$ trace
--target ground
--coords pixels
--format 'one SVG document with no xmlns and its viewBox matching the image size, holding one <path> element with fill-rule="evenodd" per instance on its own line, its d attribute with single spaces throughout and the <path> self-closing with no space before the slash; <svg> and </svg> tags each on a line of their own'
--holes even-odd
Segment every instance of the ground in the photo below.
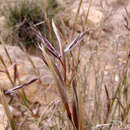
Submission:
<svg viewBox="0 0 130 130">
<path fill-rule="evenodd" d="M 83 0 L 81 6 L 80 11 L 76 18 L 75 18 L 79 4 L 79 0 L 75 0 L 71 3 L 64 4 L 65 8 L 56 15 L 54 19 L 62 20 L 60 25 L 59 25 L 64 33 L 68 43 L 69 43 L 80 33 L 86 30 L 89 30 L 89 35 L 86 35 L 80 45 L 78 45 L 74 50 L 74 55 L 76 58 L 80 46 L 80 57 L 79 72 L 77 76 L 78 80 L 77 84 L 81 89 L 82 100 L 83 104 L 82 104 L 84 116 L 84 120 L 85 128 L 89 130 L 93 129 L 95 130 L 102 129 L 106 130 L 113 122 L 111 129 L 114 130 L 128 130 L 130 127 L 130 111 L 129 113 L 130 105 L 130 59 L 130 38 L 129 21 L 127 27 L 127 20 L 125 20 L 130 14 L 127 15 L 127 11 L 130 12 L 130 2 L 127 0 L 100 0 L 92 1 L 90 9 L 90 13 L 88 16 L 88 24 L 84 23 L 90 0 Z M 32 111 L 36 114 L 36 118 L 29 111 L 29 109 L 25 108 L 22 102 L 17 102 L 19 97 L 15 97 L 15 98 L 11 105 L 15 111 L 14 117 L 17 119 L 17 126 L 19 124 L 25 128 L 37 130 L 40 123 L 42 124 L 43 129 L 55 129 L 60 127 L 64 129 L 70 129 L 67 127 L 68 123 L 65 115 L 62 120 L 59 115 L 64 115 L 64 110 L 60 111 L 58 106 L 61 106 L 61 100 L 58 95 L 56 91 L 55 84 L 51 75 L 51 74 L 45 65 L 39 57 L 34 57 L 30 56 L 35 64 L 38 73 L 32 72 L 33 68 L 29 60 L 23 56 L 25 52 L 21 52 L 21 50 L 15 55 L 7 45 L 7 47 L 14 63 L 18 63 L 20 69 L 18 70 L 21 74 L 21 78 L 23 83 L 26 81 L 31 80 L 32 76 L 40 78 L 42 85 L 39 81 L 31 85 L 26 90 L 27 96 L 30 101 Z M 115 96 L 115 92 L 119 86 L 122 86 L 119 93 L 120 97 L 115 103 L 110 116 L 109 113 L 109 102 L 113 101 L 113 97 Z M 11 84 L 6 76 L 1 73 L 0 80 L 1 86 L 7 85 L 6 86 L 8 90 Z M 3 47 L 1 47 L 1 54 L 6 62 L 7 66 L 11 66 L 6 60 Z M 128 108 L 128 112 L 124 120 L 118 115 L 124 114 Z M 7 83 L 3 84 L 4 79 Z M 42 120 L 40 115 L 43 115 Z M 65 119 L 64 123 L 61 122 Z M 3 29 L 2 25 L 0 29 Z M 38 123 L 37 123 L 36 119 L 38 119 Z M 76 21 L 74 25 L 74 20 Z M 17 59 L 15 62 L 15 57 Z M 12 76 L 14 75 L 10 72 Z M 40 88 L 45 86 L 45 88 Z M 24 126 L 24 121 L 26 122 Z M 21 127 L 18 128 L 21 130 Z M 26 64 L 30 64 L 27 66 Z"/>
</svg>

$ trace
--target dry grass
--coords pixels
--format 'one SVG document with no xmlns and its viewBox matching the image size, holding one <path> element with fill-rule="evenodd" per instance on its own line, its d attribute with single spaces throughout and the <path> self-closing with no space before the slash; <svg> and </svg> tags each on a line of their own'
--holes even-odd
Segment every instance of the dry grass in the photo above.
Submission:
<svg viewBox="0 0 130 130">
<path fill-rule="evenodd" d="M 74 38 L 74 28 L 72 30 L 71 36 L 67 35 L 68 31 L 65 35 L 61 28 L 61 26 L 59 26 L 53 21 L 48 23 L 51 28 L 51 23 L 56 36 L 58 41 L 58 49 L 49 42 L 40 32 L 35 26 L 31 26 L 31 30 L 34 35 L 40 40 L 41 44 L 39 44 L 38 48 L 41 53 L 42 59 L 48 68 L 52 75 L 55 83 L 53 84 L 58 93 L 59 98 L 55 99 L 51 102 L 45 106 L 41 104 L 37 103 L 33 103 L 29 102 L 24 91 L 24 87 L 26 87 L 37 80 L 41 83 L 39 75 L 36 70 L 35 66 L 27 53 L 26 54 L 30 63 L 32 64 L 35 74 L 36 78 L 23 84 L 19 81 L 19 77 L 17 77 L 17 65 L 14 65 L 14 77 L 11 77 L 8 71 L 8 67 L 0 55 L 0 60 L 3 65 L 5 70 L 4 72 L 7 76 L 11 83 L 13 88 L 9 90 L 0 93 L 1 98 L 1 102 L 3 105 L 9 121 L 10 127 L 13 130 L 17 129 L 20 130 L 33 129 L 38 130 L 47 129 L 45 130 L 58 129 L 69 130 L 73 129 L 78 130 L 123 130 L 121 129 L 128 130 L 130 127 L 130 84 L 130 54 L 129 43 L 128 39 L 124 39 L 126 42 L 125 60 L 122 64 L 119 59 L 119 62 L 115 62 L 111 59 L 114 58 L 110 55 L 104 56 L 109 51 L 115 54 L 115 55 L 119 53 L 120 48 L 116 46 L 109 48 L 109 46 L 98 44 L 95 48 L 91 46 L 90 47 L 86 46 L 87 42 L 86 37 L 92 38 L 91 35 L 91 30 L 88 30 L 80 34 L 68 45 L 69 39 Z M 13 117 L 9 111 L 7 104 L 14 106 L 19 104 L 20 109 L 20 115 Z M 129 32 L 129 18 L 128 13 L 124 18 L 125 27 Z M 4 95 L 12 96 L 14 101 L 8 104 Z M 5 46 L 4 49 L 11 64 L 13 65 L 12 61 L 8 53 L 8 51 Z M 82 2 L 81 0 L 78 7 L 77 12 L 75 19 L 78 15 Z M 106 65 L 110 60 L 115 66 Z M 67 29 L 63 21 L 62 25 L 63 25 L 62 29 Z M 91 55 L 87 55 L 87 51 L 91 51 Z M 97 40 L 101 40 L 100 34 Z M 19 85 L 16 84 L 18 79 Z M 86 20 L 88 15 L 86 14 Z M 4 44 L 1 38 L 1 42 Z M 112 48 L 112 51 L 108 50 Z M 117 66 L 116 70 L 114 67 L 116 66 Z M 86 45 L 81 45 L 84 43 Z M 16 109 L 19 109 L 17 106 Z M 73 25 L 74 26 L 75 20 Z"/>
</svg>

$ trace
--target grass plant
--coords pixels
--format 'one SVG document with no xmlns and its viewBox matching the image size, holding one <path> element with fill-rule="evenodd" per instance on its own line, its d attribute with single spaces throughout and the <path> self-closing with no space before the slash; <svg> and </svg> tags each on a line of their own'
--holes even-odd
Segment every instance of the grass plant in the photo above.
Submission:
<svg viewBox="0 0 130 130">
<path fill-rule="evenodd" d="M 26 82 L 22 83 L 17 75 L 18 71 L 17 68 L 17 64 L 14 65 L 14 77 L 11 77 L 7 66 L 2 56 L 0 56 L 0 61 L 4 67 L 5 71 L 0 71 L 1 73 L 5 73 L 10 81 L 12 86 L 10 89 L 5 91 L 1 90 L 0 93 L 0 97 L 10 124 L 10 128 L 14 130 L 18 128 L 20 130 L 25 129 L 29 129 L 29 124 L 34 124 L 38 130 L 46 129 L 53 130 L 111 130 L 122 129 L 126 130 L 130 128 L 130 117 L 129 119 L 130 111 L 130 96 L 129 98 L 130 87 L 129 80 L 130 76 L 130 72 L 129 68 L 130 64 L 130 51 L 128 52 L 126 62 L 122 66 L 122 68 L 119 72 L 120 78 L 117 85 L 115 86 L 113 79 L 111 86 L 103 83 L 104 75 L 99 71 L 95 62 L 95 55 L 91 55 L 89 62 L 85 61 L 85 65 L 82 67 L 80 63 L 83 57 L 81 55 L 82 48 L 79 43 L 82 42 L 86 43 L 88 41 L 83 41 L 84 37 L 89 35 L 89 31 L 87 30 L 78 35 L 77 37 L 68 44 L 69 38 L 71 39 L 73 36 L 68 37 L 68 35 L 66 35 L 61 31 L 59 26 L 56 24 L 54 20 L 50 21 L 47 13 L 46 13 L 44 19 L 47 24 L 48 32 L 46 38 L 46 33 L 43 34 L 39 28 L 40 27 L 35 25 L 41 22 L 41 18 L 38 23 L 32 22 L 28 28 L 29 31 L 38 42 L 37 48 L 40 52 L 43 61 L 46 66 L 51 73 L 55 83 L 53 85 L 57 91 L 58 98 L 50 102 L 46 107 L 40 114 L 35 114 L 34 110 L 32 106 L 37 104 L 29 102 L 24 91 L 24 88 L 33 83 L 40 80 L 41 76 L 37 73 L 36 66 L 28 54 L 26 48 L 22 47 L 29 62 L 32 66 L 34 73 L 36 77 Z M 18 121 L 12 115 L 8 108 L 8 104 L 14 105 L 12 102 L 7 104 L 7 98 L 6 100 L 5 95 L 13 95 L 13 98 L 17 98 L 21 105 L 24 110 L 23 115 L 24 120 L 22 123 Z M 1 42 L 8 58 L 10 64 L 13 65 L 13 62 L 5 46 L 4 42 L 1 37 Z M 52 27 L 58 42 L 57 41 L 58 47 L 56 47 L 52 42 L 51 26 Z M 82 4 L 82 0 L 80 1 L 76 15 L 75 20 L 78 15 Z M 88 15 L 92 0 L 90 0 L 89 8 L 84 23 L 87 22 Z M 123 18 L 127 21 L 125 27 L 129 30 L 128 24 L 129 18 Z M 89 88 L 89 82 L 94 82 L 94 88 Z M 90 78 L 91 69 L 94 76 Z M 48 5 L 45 12 L 50 8 Z M 9 23 L 12 25 L 16 27 L 16 24 Z M 44 86 L 40 81 L 39 85 Z M 110 75 L 115 75 L 112 71 Z M 73 26 L 74 28 L 76 20 L 74 22 Z M 18 127 L 18 123 L 22 124 Z M 19 80 L 18 85 L 16 80 Z M 24 23 L 21 20 L 20 23 Z M 97 54 L 97 50 L 94 52 Z M 54 7 L 56 6 L 54 3 Z M 28 14 L 24 12 L 26 15 Z M 16 104 L 17 102 L 13 103 Z M 101 68 L 103 70 L 105 69 Z"/>
<path fill-rule="evenodd" d="M 35 45 L 38 42 L 36 38 L 29 30 L 30 25 L 35 24 L 40 31 L 41 33 L 45 35 L 45 37 L 50 38 L 49 36 L 51 32 L 50 27 L 48 29 L 48 23 L 49 19 L 51 19 L 57 11 L 57 6 L 58 6 L 55 0 L 54 1 L 50 0 L 49 0 L 47 4 L 48 4 L 46 8 L 45 5 L 45 3 L 41 0 L 36 1 L 32 0 L 18 0 L 20 1 L 16 1 L 10 4 L 7 0 L 4 9 L 1 9 L 1 13 L 6 19 L 6 27 L 10 29 L 8 30 L 11 30 L 11 35 L 8 36 L 7 39 L 12 40 L 12 43 L 16 43 L 16 45 L 19 41 L 21 42 L 27 47 L 31 47 Z"/>
</svg>

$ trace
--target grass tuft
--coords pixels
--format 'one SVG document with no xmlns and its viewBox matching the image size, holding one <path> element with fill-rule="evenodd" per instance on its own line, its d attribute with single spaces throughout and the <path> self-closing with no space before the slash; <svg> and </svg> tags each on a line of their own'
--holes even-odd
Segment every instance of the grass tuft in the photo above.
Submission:
<svg viewBox="0 0 130 130">
<path fill-rule="evenodd" d="M 2 15 L 5 16 L 6 20 L 6 27 L 10 29 L 11 28 L 11 41 L 17 44 L 17 42 L 21 41 L 27 48 L 35 45 L 38 41 L 36 37 L 31 32 L 29 28 L 32 24 L 37 26 L 37 27 L 40 31 L 45 37 L 49 38 L 49 31 L 47 23 L 47 18 L 50 19 L 53 17 L 57 10 L 56 9 L 58 5 L 57 5 L 56 1 L 49 0 L 48 3 L 48 10 L 45 9 L 45 6 L 43 1 L 41 0 L 36 1 L 32 0 L 21 0 L 11 3 L 8 2 L 10 1 L 6 1 L 6 5 L 5 8 L 1 10 Z M 47 17 L 46 19 L 46 15 L 47 13 Z M 10 40 L 10 37 L 9 38 Z"/>
</svg>

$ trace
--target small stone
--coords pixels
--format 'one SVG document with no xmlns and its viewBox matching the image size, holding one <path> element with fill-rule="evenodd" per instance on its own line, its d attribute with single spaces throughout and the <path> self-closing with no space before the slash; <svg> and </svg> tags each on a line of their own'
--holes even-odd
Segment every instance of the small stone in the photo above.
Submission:
<svg viewBox="0 0 130 130">
<path fill-rule="evenodd" d="M 113 66 L 111 65 L 106 65 L 105 68 L 105 70 L 112 70 L 113 68 Z"/>
<path fill-rule="evenodd" d="M 119 81 L 119 77 L 116 73 L 115 77 L 115 81 L 118 82 Z"/>
<path fill-rule="evenodd" d="M 108 73 L 108 71 L 104 71 L 104 75 L 107 75 Z"/>
</svg>

